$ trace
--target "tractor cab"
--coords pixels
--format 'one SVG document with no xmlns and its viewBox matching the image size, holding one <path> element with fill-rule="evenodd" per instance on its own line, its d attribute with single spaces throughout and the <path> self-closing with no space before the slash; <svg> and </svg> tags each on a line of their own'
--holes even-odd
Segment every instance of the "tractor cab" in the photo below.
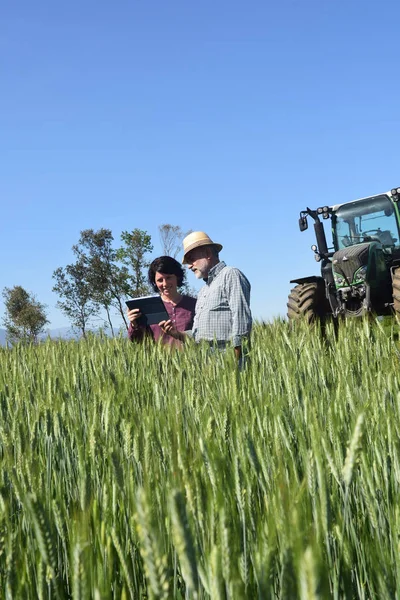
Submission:
<svg viewBox="0 0 400 600">
<path fill-rule="evenodd" d="M 357 244 L 375 241 L 382 244 L 384 250 L 391 253 L 395 249 L 400 247 L 399 223 L 396 217 L 394 204 L 387 194 L 360 200 L 341 205 L 332 209 L 332 225 L 333 241 L 335 250 L 340 250 Z"/>
</svg>

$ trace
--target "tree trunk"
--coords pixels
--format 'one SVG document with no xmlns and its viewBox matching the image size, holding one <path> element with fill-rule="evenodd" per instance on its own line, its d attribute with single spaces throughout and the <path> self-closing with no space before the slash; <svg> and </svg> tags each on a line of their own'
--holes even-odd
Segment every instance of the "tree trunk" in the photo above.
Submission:
<svg viewBox="0 0 400 600">
<path fill-rule="evenodd" d="M 106 308 L 108 323 L 109 323 L 113 339 L 115 336 L 115 335 L 113 327 L 109 310 L 109 306 L 107 305 L 104 307 Z"/>
</svg>

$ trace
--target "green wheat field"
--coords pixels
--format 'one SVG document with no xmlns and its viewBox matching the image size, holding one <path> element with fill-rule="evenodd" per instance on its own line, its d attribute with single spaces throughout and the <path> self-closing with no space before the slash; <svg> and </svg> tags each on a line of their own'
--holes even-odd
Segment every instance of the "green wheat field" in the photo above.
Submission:
<svg viewBox="0 0 400 600">
<path fill-rule="evenodd" d="M 324 339 L 317 330 L 278 321 L 254 327 L 250 364 L 243 373 L 236 372 L 233 355 L 209 355 L 203 347 L 188 346 L 184 352 L 168 351 L 154 344 L 134 345 L 123 339 L 92 338 L 85 341 L 49 341 L 38 346 L 0 349 L 0 598 L 148 599 L 292 599 L 337 598 L 387 599 L 400 598 L 400 354 L 395 334 L 374 321 L 352 321 L 341 326 L 336 340 L 330 327 Z"/>
</svg>

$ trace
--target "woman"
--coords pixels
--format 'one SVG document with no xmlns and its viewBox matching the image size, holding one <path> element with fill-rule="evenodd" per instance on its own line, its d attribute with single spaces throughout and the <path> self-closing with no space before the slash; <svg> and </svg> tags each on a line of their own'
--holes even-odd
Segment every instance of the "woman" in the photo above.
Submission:
<svg viewBox="0 0 400 600">
<path fill-rule="evenodd" d="M 173 258 L 168 256 L 161 256 L 153 261 L 149 267 L 148 276 L 149 283 L 153 287 L 154 291 L 159 293 L 170 318 L 178 330 L 183 331 L 192 329 L 194 315 L 195 311 L 196 299 L 186 295 L 183 295 L 177 290 L 182 286 L 185 275 L 184 271 L 180 263 Z M 152 325 L 145 327 L 140 325 L 138 320 L 141 314 L 138 308 L 132 310 L 128 310 L 127 314 L 130 324 L 128 331 L 128 336 L 131 341 L 142 341 L 146 336 L 150 336 L 156 341 L 175 346 L 181 346 L 181 342 L 164 332 L 158 324 Z"/>
</svg>

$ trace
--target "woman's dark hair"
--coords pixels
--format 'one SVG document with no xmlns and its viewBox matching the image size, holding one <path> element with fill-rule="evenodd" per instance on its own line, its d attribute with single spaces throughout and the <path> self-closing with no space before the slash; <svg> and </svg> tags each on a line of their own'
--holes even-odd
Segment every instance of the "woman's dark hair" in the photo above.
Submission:
<svg viewBox="0 0 400 600">
<path fill-rule="evenodd" d="M 155 278 L 156 272 L 167 274 L 171 274 L 176 275 L 177 279 L 177 286 L 178 288 L 182 286 L 185 278 L 185 273 L 183 268 L 179 262 L 175 259 L 169 256 L 161 256 L 152 261 L 149 268 L 148 275 L 148 279 L 150 284 L 153 288 L 155 292 L 159 291 L 155 283 Z"/>
</svg>

